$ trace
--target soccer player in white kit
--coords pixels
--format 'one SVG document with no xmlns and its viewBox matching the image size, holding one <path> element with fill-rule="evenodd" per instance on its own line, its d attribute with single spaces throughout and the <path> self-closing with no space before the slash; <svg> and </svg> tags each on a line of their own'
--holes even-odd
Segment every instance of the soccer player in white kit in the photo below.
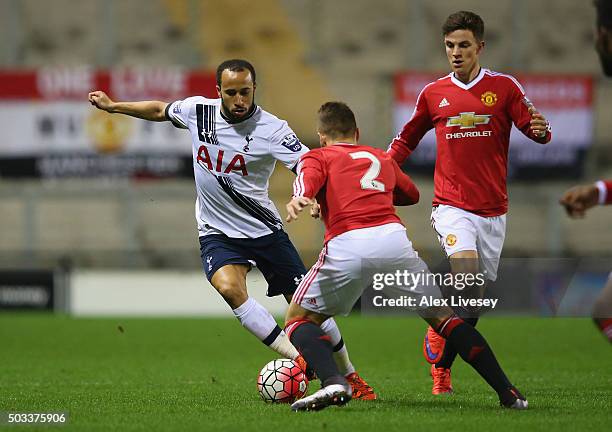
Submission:
<svg viewBox="0 0 612 432">
<path fill-rule="evenodd" d="M 484 47 L 484 22 L 474 12 L 460 11 L 449 16 L 442 27 L 447 56 L 452 72 L 424 87 L 418 97 L 413 114 L 389 147 L 388 153 L 400 164 L 404 162 L 428 130 L 435 128 L 437 152 L 434 176 L 434 195 L 431 223 L 450 262 L 453 273 L 483 273 L 490 281 L 495 281 L 505 235 L 508 200 L 506 187 L 508 150 L 510 133 L 513 124 L 530 139 L 541 144 L 547 144 L 551 138 L 550 127 L 543 115 L 536 110 L 515 78 L 480 67 L 479 57 Z M 430 369 L 433 380 L 432 394 L 452 393 L 451 366 L 457 354 L 451 346 L 445 346 L 444 340 L 429 326 L 423 344 L 424 357 L 431 365 Z M 478 320 L 478 310 L 462 308 L 456 310 L 466 321 L 475 326 Z M 472 296 L 483 297 L 484 285 L 473 292 Z"/>
<path fill-rule="evenodd" d="M 152 121 L 171 121 L 176 127 L 189 130 L 192 138 L 193 165 L 197 195 L 195 208 L 202 262 L 208 279 L 230 307 L 241 324 L 265 344 L 283 357 L 295 359 L 307 369 L 302 357 L 268 311 L 247 293 L 246 276 L 253 263 L 257 265 L 268 282 L 267 296 L 284 295 L 288 302 L 307 270 L 285 232 L 278 212 L 268 195 L 268 182 L 278 160 L 289 169 L 294 169 L 300 156 L 309 150 L 302 144 L 286 122 L 267 112 L 255 104 L 256 74 L 252 65 L 245 60 L 235 59 L 222 62 L 216 71 L 218 99 L 195 96 L 169 103 L 158 101 L 114 102 L 104 92 L 94 91 L 89 94 L 89 101 L 95 106 L 110 113 L 118 113 Z M 331 319 L 322 325 L 334 344 L 336 362 L 361 399 L 376 399 L 373 390 L 355 371 L 336 323 Z"/>
<path fill-rule="evenodd" d="M 409 177 L 401 171 L 396 162 L 382 150 L 358 144 L 359 134 L 353 113 L 346 104 L 339 102 L 328 102 L 319 109 L 318 131 L 322 148 L 314 150 L 301 157 L 292 200 L 287 204 L 288 222 L 297 219 L 299 212 L 317 200 L 321 206 L 321 214 L 326 227 L 325 243 L 318 262 L 309 270 L 294 295 L 286 315 L 286 330 L 291 340 L 304 356 L 321 380 L 322 388 L 313 394 L 295 402 L 291 408 L 296 411 L 319 410 L 331 405 L 345 405 L 351 398 L 351 388 L 337 368 L 332 355 L 332 344 L 319 326 L 332 315 L 348 313 L 371 279 L 368 270 L 375 270 L 377 274 L 391 275 L 397 270 L 430 276 L 426 264 L 417 256 L 393 205 L 409 205 L 418 202 L 419 193 Z M 497 393 L 502 406 L 515 409 L 527 409 L 527 401 L 509 381 L 499 365 L 491 349 L 480 333 L 453 313 L 449 306 L 422 306 L 418 312 L 487 382 Z M 401 293 L 415 299 L 417 306 L 422 298 L 441 299 L 440 288 L 425 277 L 418 283 L 409 287 L 392 282 L 384 292 L 394 297 Z"/>
</svg>

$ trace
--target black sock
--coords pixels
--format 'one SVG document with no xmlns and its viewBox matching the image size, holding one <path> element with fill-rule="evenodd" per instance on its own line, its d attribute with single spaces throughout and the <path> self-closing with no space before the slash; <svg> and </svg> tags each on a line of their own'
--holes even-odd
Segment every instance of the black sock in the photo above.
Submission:
<svg viewBox="0 0 612 432">
<path fill-rule="evenodd" d="M 311 322 L 304 321 L 294 328 L 290 335 L 290 340 L 302 355 L 308 364 L 309 368 L 312 368 L 321 381 L 323 386 L 331 384 L 335 384 L 338 378 L 343 378 L 338 369 L 333 357 L 333 352 L 330 337 L 323 332 L 320 327 Z"/>
<path fill-rule="evenodd" d="M 435 365 L 436 368 L 443 368 L 450 369 L 458 353 L 457 352 L 452 345 L 447 343 L 444 348 L 443 353 L 441 358 Z M 468 323 L 473 327 L 475 327 L 478 321 L 479 317 L 472 317 L 468 318 L 462 318 L 464 322 Z"/>
<path fill-rule="evenodd" d="M 461 357 L 475 369 L 500 396 L 505 395 L 512 386 L 508 379 L 501 368 L 488 344 L 482 335 L 474 328 L 457 317 L 451 317 L 441 326 L 440 333 L 447 339 L 447 345 L 451 344 Z"/>
</svg>

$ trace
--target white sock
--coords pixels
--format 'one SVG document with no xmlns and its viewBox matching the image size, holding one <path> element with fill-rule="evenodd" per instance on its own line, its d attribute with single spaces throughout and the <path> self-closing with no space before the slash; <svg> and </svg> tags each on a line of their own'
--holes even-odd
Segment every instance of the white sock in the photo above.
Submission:
<svg viewBox="0 0 612 432">
<path fill-rule="evenodd" d="M 333 347 L 333 356 L 340 372 L 345 376 L 356 371 L 349 358 L 348 352 L 343 340 L 339 329 L 333 318 L 330 318 L 321 324 L 321 328 L 331 339 L 331 343 Z"/>
<path fill-rule="evenodd" d="M 269 346 L 272 349 L 285 358 L 296 359 L 299 355 L 298 351 L 290 341 L 286 333 L 282 329 L 276 338 Z"/>
<path fill-rule="evenodd" d="M 253 298 L 248 298 L 247 301 L 237 308 L 232 311 L 236 317 L 244 327 L 272 349 L 285 358 L 295 359 L 299 354 L 296 348 L 292 345 L 284 331 L 278 325 L 275 320 L 267 310 Z"/>
</svg>

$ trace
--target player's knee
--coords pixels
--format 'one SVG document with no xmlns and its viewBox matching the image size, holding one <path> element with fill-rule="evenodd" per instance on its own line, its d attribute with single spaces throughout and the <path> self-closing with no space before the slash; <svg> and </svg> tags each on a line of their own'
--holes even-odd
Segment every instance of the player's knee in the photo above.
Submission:
<svg viewBox="0 0 612 432">
<path fill-rule="evenodd" d="M 214 285 L 215 288 L 228 304 L 234 309 L 243 304 L 248 298 L 246 288 L 242 282 L 233 277 L 222 276 L 215 278 Z"/>
</svg>

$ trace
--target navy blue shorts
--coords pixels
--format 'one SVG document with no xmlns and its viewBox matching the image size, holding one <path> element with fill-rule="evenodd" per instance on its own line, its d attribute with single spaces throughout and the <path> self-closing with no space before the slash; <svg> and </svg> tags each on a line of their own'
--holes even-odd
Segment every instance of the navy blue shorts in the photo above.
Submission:
<svg viewBox="0 0 612 432">
<path fill-rule="evenodd" d="M 209 281 L 217 270 L 226 264 L 243 264 L 250 265 L 253 260 L 264 276 L 268 284 L 267 296 L 271 297 L 282 294 L 292 295 L 307 271 L 295 248 L 284 231 L 280 230 L 271 234 L 254 239 L 244 238 L 231 238 L 224 235 L 210 235 L 199 237 L 201 257 L 206 275 Z"/>
</svg>

